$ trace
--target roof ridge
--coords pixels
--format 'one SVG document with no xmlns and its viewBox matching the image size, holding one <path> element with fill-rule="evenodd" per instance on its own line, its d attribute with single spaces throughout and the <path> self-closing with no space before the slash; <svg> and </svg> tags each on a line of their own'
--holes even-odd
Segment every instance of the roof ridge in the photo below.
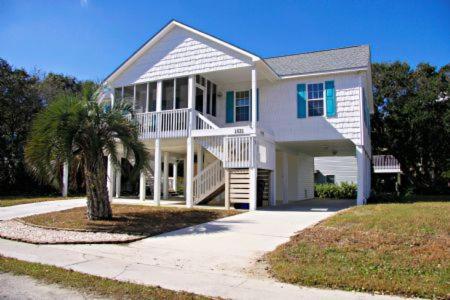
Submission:
<svg viewBox="0 0 450 300">
<path fill-rule="evenodd" d="M 369 47 L 369 45 L 367 44 L 364 44 L 360 45 L 356 45 L 340 47 L 322 50 L 309 51 L 305 52 L 298 53 L 292 54 L 282 55 L 267 57 L 261 59 L 267 60 L 270 59 L 286 57 L 307 54 L 322 52 L 323 52 L 346 49 L 350 48 L 365 47 L 365 46 Z"/>
</svg>

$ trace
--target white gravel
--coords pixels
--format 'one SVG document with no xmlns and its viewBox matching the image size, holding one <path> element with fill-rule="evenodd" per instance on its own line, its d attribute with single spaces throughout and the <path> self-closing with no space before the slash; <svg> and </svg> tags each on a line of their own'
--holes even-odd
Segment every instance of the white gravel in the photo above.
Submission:
<svg viewBox="0 0 450 300">
<path fill-rule="evenodd" d="M 15 220 L 0 221 L 0 237 L 8 239 L 38 244 L 71 244 L 84 243 L 88 244 L 95 243 L 119 243 L 135 241 L 142 238 L 142 236 L 115 233 L 99 232 L 85 232 L 62 230 L 46 229 L 25 224 Z"/>
</svg>

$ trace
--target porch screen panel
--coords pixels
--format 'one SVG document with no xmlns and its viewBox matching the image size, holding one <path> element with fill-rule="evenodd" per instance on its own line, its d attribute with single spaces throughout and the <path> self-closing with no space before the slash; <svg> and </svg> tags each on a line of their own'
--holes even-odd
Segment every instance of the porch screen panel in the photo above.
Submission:
<svg viewBox="0 0 450 300">
<path fill-rule="evenodd" d="M 124 87 L 123 96 L 123 102 L 126 103 L 131 104 L 132 106 L 134 99 L 134 86 L 126 86 Z"/>
<path fill-rule="evenodd" d="M 120 88 L 115 88 L 114 91 L 114 99 L 115 103 L 120 103 L 122 100 L 122 87 L 118 87 Z"/>
<path fill-rule="evenodd" d="M 155 82 L 150 82 L 149 85 L 149 98 L 148 111 L 151 112 L 156 111 L 157 93 L 157 83 Z"/>
<path fill-rule="evenodd" d="M 212 84 L 212 115 L 215 116 L 216 116 L 217 97 L 217 88 L 216 84 Z"/>
<path fill-rule="evenodd" d="M 140 113 L 145 112 L 146 107 L 147 91 L 147 84 L 138 84 L 140 85 L 136 85 L 136 94 L 135 105 L 134 109 L 136 113 Z"/>
<path fill-rule="evenodd" d="M 182 77 L 184 78 L 180 78 L 176 79 L 176 108 L 187 108 L 188 106 L 188 77 Z"/>
<path fill-rule="evenodd" d="M 207 84 L 207 99 L 206 103 L 207 101 L 206 110 L 207 114 L 211 114 L 211 102 L 210 104 L 211 100 L 211 83 L 208 79 Z"/>
<path fill-rule="evenodd" d="M 162 110 L 170 110 L 174 108 L 173 106 L 174 102 L 174 80 L 172 79 L 170 80 L 164 80 L 162 83 L 163 87 L 162 88 Z"/>
</svg>

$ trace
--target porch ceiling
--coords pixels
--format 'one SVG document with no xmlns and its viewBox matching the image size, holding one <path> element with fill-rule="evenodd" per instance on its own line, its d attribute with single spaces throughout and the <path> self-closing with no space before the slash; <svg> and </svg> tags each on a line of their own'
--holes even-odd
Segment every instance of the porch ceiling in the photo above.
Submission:
<svg viewBox="0 0 450 300">
<path fill-rule="evenodd" d="M 322 156 L 355 156 L 355 147 L 354 143 L 349 140 L 343 139 L 341 140 L 335 140 L 313 141 L 289 142 L 282 142 L 276 143 L 277 149 L 284 150 L 292 152 L 301 152 L 311 156 L 317 157 Z"/>
<path fill-rule="evenodd" d="M 206 73 L 200 74 L 203 75 L 216 84 L 221 85 L 232 83 L 245 82 L 251 83 L 251 78 L 252 80 L 251 73 L 252 67 L 241 67 L 239 68 L 231 69 L 213 72 Z M 260 67 L 256 67 L 257 77 L 257 81 L 266 80 L 272 79 L 268 77 L 266 72 Z"/>
</svg>

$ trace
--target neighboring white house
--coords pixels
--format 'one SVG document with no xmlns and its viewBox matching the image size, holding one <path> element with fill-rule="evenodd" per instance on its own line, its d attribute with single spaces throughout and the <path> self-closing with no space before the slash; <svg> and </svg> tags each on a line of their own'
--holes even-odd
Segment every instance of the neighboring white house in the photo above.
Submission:
<svg viewBox="0 0 450 300">
<path fill-rule="evenodd" d="M 332 183 L 339 184 L 343 182 L 352 183 L 357 183 L 357 162 L 355 156 L 329 156 L 325 157 L 314 157 L 315 177 L 315 183 Z"/>
<path fill-rule="evenodd" d="M 206 202 L 223 192 L 226 206 L 236 203 L 248 203 L 251 210 L 263 205 L 271 205 L 314 197 L 314 158 L 325 156 L 356 156 L 358 190 L 357 203 L 364 204 L 370 192 L 370 175 L 371 143 L 368 131 L 368 119 L 373 110 L 371 86 L 370 51 L 369 46 L 358 46 L 269 58 L 262 58 L 210 35 L 176 21 L 171 21 L 104 80 L 103 101 L 110 101 L 112 106 L 119 101 L 131 101 L 134 105 L 142 140 L 152 153 L 151 174 L 141 174 L 140 198 L 145 199 L 145 185 L 153 186 L 153 200 L 159 205 L 161 197 L 168 198 L 168 175 L 169 165 L 176 170 L 178 161 L 183 160 L 185 167 L 185 200 L 188 207 Z M 120 182 L 120 172 L 115 172 L 110 162 L 108 173 L 110 195 L 113 196 L 114 177 Z M 117 185 L 116 197 L 120 194 L 120 185 Z"/>
</svg>

